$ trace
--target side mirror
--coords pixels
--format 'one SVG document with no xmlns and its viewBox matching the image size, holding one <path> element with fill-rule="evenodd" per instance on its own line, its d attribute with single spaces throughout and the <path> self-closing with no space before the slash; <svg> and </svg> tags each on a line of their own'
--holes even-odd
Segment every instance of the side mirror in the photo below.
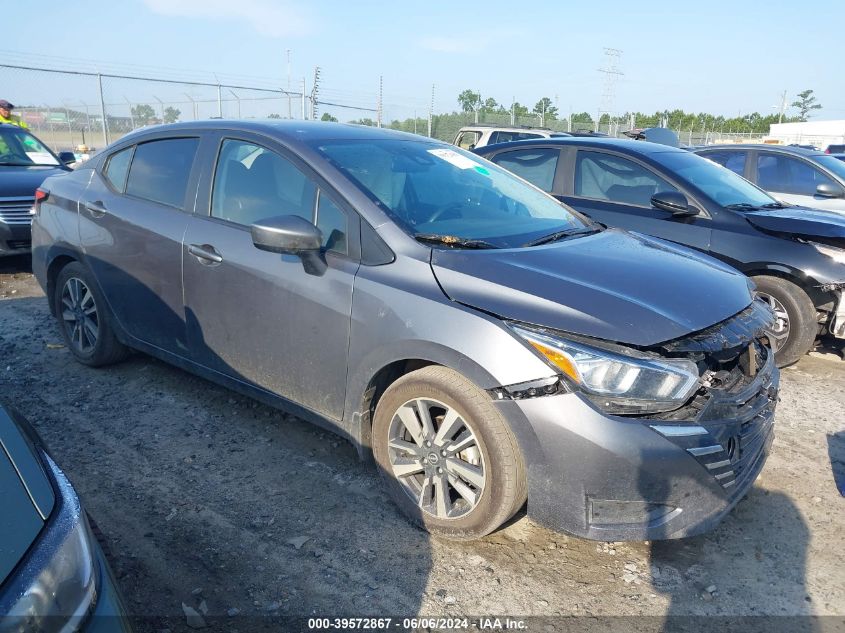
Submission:
<svg viewBox="0 0 845 633">
<path fill-rule="evenodd" d="M 675 217 L 693 216 L 698 215 L 698 211 L 690 206 L 685 195 L 676 191 L 663 191 L 657 193 L 651 197 L 651 203 L 654 208 L 671 213 Z"/>
<path fill-rule="evenodd" d="M 74 153 L 69 151 L 63 151 L 56 154 L 61 163 L 65 165 L 69 165 L 76 162 L 76 157 Z"/>
<path fill-rule="evenodd" d="M 845 197 L 845 190 L 841 187 L 832 183 L 822 183 L 817 186 L 816 193 L 817 196 L 827 198 L 840 198 Z"/>
<path fill-rule="evenodd" d="M 309 221 L 299 216 L 291 215 L 285 215 L 262 220 L 250 226 L 253 243 L 258 249 L 276 253 L 301 255 L 310 252 L 319 251 L 322 243 L 322 233 L 316 226 Z"/>
</svg>

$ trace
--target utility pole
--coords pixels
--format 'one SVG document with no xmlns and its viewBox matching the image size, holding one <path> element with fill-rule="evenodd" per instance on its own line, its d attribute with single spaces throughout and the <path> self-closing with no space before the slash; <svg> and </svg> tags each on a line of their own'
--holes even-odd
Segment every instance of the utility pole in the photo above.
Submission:
<svg viewBox="0 0 845 633">
<path fill-rule="evenodd" d="M 380 75 L 379 80 L 379 88 L 377 110 L 377 127 L 382 128 L 383 104 L 383 76 Z"/>
<path fill-rule="evenodd" d="M 222 101 L 222 87 L 218 82 L 217 89 L 217 93 L 218 113 L 218 117 L 222 119 L 223 118 Z"/>
<path fill-rule="evenodd" d="M 620 68 L 622 50 L 613 48 L 604 48 L 604 64 L 602 68 L 598 69 L 600 73 L 604 74 L 602 98 L 600 107 L 598 112 L 597 131 L 602 113 L 608 114 L 609 120 L 609 126 L 608 133 L 610 133 L 610 125 L 612 121 L 615 104 L 615 98 L 616 84 L 620 77 L 624 75 Z"/>
<path fill-rule="evenodd" d="M 287 59 L 287 84 L 288 106 L 288 118 L 291 119 L 292 117 L 291 89 L 291 49 L 286 49 Z"/>
<path fill-rule="evenodd" d="M 240 121 L 241 117 L 241 105 L 239 96 L 230 89 L 229 91 L 236 100 L 237 106 L 237 117 Z M 289 98 L 289 106 L 290 104 L 290 96 Z"/>
<path fill-rule="evenodd" d="M 515 126 L 515 96 L 512 96 L 511 117 L 511 126 Z"/>
<path fill-rule="evenodd" d="M 128 105 L 129 109 L 131 128 L 133 131 L 135 128 L 135 124 L 134 115 L 132 111 L 132 108 L 131 103 L 125 95 L 124 98 Z"/>
<path fill-rule="evenodd" d="M 784 90 L 781 96 L 781 101 L 778 120 L 778 124 L 782 123 L 782 119 L 787 105 L 787 92 L 788 91 Z"/>
<path fill-rule="evenodd" d="M 164 123 L 164 106 L 163 101 L 159 98 L 153 94 L 153 98 L 159 103 L 160 107 L 160 112 L 161 122 Z"/>
<path fill-rule="evenodd" d="M 102 128 L 104 147 L 109 144 L 109 132 L 103 91 L 102 82 L 102 76 L 98 72 L 97 76 L 102 120 Z"/>
<path fill-rule="evenodd" d="M 319 88 L 320 74 L 321 70 L 319 66 L 315 66 L 313 85 L 311 95 L 311 116 L 312 120 L 317 120 L 318 100 Z"/>
<path fill-rule="evenodd" d="M 304 77 L 302 79 L 301 102 L 301 112 L 302 120 L 307 120 L 306 103 L 306 96 L 305 92 L 306 88 L 306 81 Z"/>
<path fill-rule="evenodd" d="M 188 98 L 192 105 L 193 117 L 194 121 L 198 120 L 198 113 L 197 104 L 196 102 L 191 95 L 187 93 L 182 93 Z"/>
<path fill-rule="evenodd" d="M 428 131 L 427 136 L 432 138 L 432 131 L 433 113 L 435 93 L 435 84 L 432 84 L 431 97 L 428 120 Z"/>
</svg>

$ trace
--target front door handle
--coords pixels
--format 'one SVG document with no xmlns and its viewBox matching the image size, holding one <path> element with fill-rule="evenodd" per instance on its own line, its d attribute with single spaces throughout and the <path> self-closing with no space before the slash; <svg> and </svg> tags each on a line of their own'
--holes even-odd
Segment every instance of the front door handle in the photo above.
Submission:
<svg viewBox="0 0 845 633">
<path fill-rule="evenodd" d="M 83 203 L 84 208 L 87 210 L 92 217 L 97 218 L 103 217 L 107 212 L 107 210 L 104 205 L 101 201 L 92 201 Z"/>
<path fill-rule="evenodd" d="M 223 261 L 223 257 L 211 246 L 207 244 L 190 244 L 188 252 L 196 257 L 203 263 L 211 263 L 218 264 Z"/>
</svg>

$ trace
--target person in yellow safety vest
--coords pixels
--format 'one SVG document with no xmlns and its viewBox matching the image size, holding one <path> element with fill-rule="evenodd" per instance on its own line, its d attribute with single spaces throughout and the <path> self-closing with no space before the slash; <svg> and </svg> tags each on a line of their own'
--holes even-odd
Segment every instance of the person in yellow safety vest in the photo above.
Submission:
<svg viewBox="0 0 845 633">
<path fill-rule="evenodd" d="M 28 124 L 18 116 L 11 113 L 15 106 L 6 100 L 0 100 L 0 123 L 6 123 L 15 125 L 25 129 L 28 128 Z"/>
</svg>

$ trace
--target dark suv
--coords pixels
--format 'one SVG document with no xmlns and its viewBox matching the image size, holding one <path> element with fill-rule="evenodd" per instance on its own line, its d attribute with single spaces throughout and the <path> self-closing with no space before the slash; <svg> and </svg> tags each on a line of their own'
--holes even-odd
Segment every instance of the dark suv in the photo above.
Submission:
<svg viewBox="0 0 845 633">
<path fill-rule="evenodd" d="M 826 332 L 845 339 L 845 215 L 782 204 L 731 171 L 687 151 L 641 141 L 575 138 L 526 141 L 486 147 L 476 152 L 506 168 L 600 222 L 683 244 L 722 259 L 753 278 L 760 296 L 769 302 L 779 319 L 772 335 L 779 340 L 778 361 L 782 366 L 794 362 L 810 349 L 817 335 Z"/>
<path fill-rule="evenodd" d="M 48 147 L 27 131 L 15 125 L 0 123 L 0 256 L 12 255 L 29 252 L 31 242 L 30 229 L 36 189 L 47 177 L 70 170 Z"/>
</svg>

